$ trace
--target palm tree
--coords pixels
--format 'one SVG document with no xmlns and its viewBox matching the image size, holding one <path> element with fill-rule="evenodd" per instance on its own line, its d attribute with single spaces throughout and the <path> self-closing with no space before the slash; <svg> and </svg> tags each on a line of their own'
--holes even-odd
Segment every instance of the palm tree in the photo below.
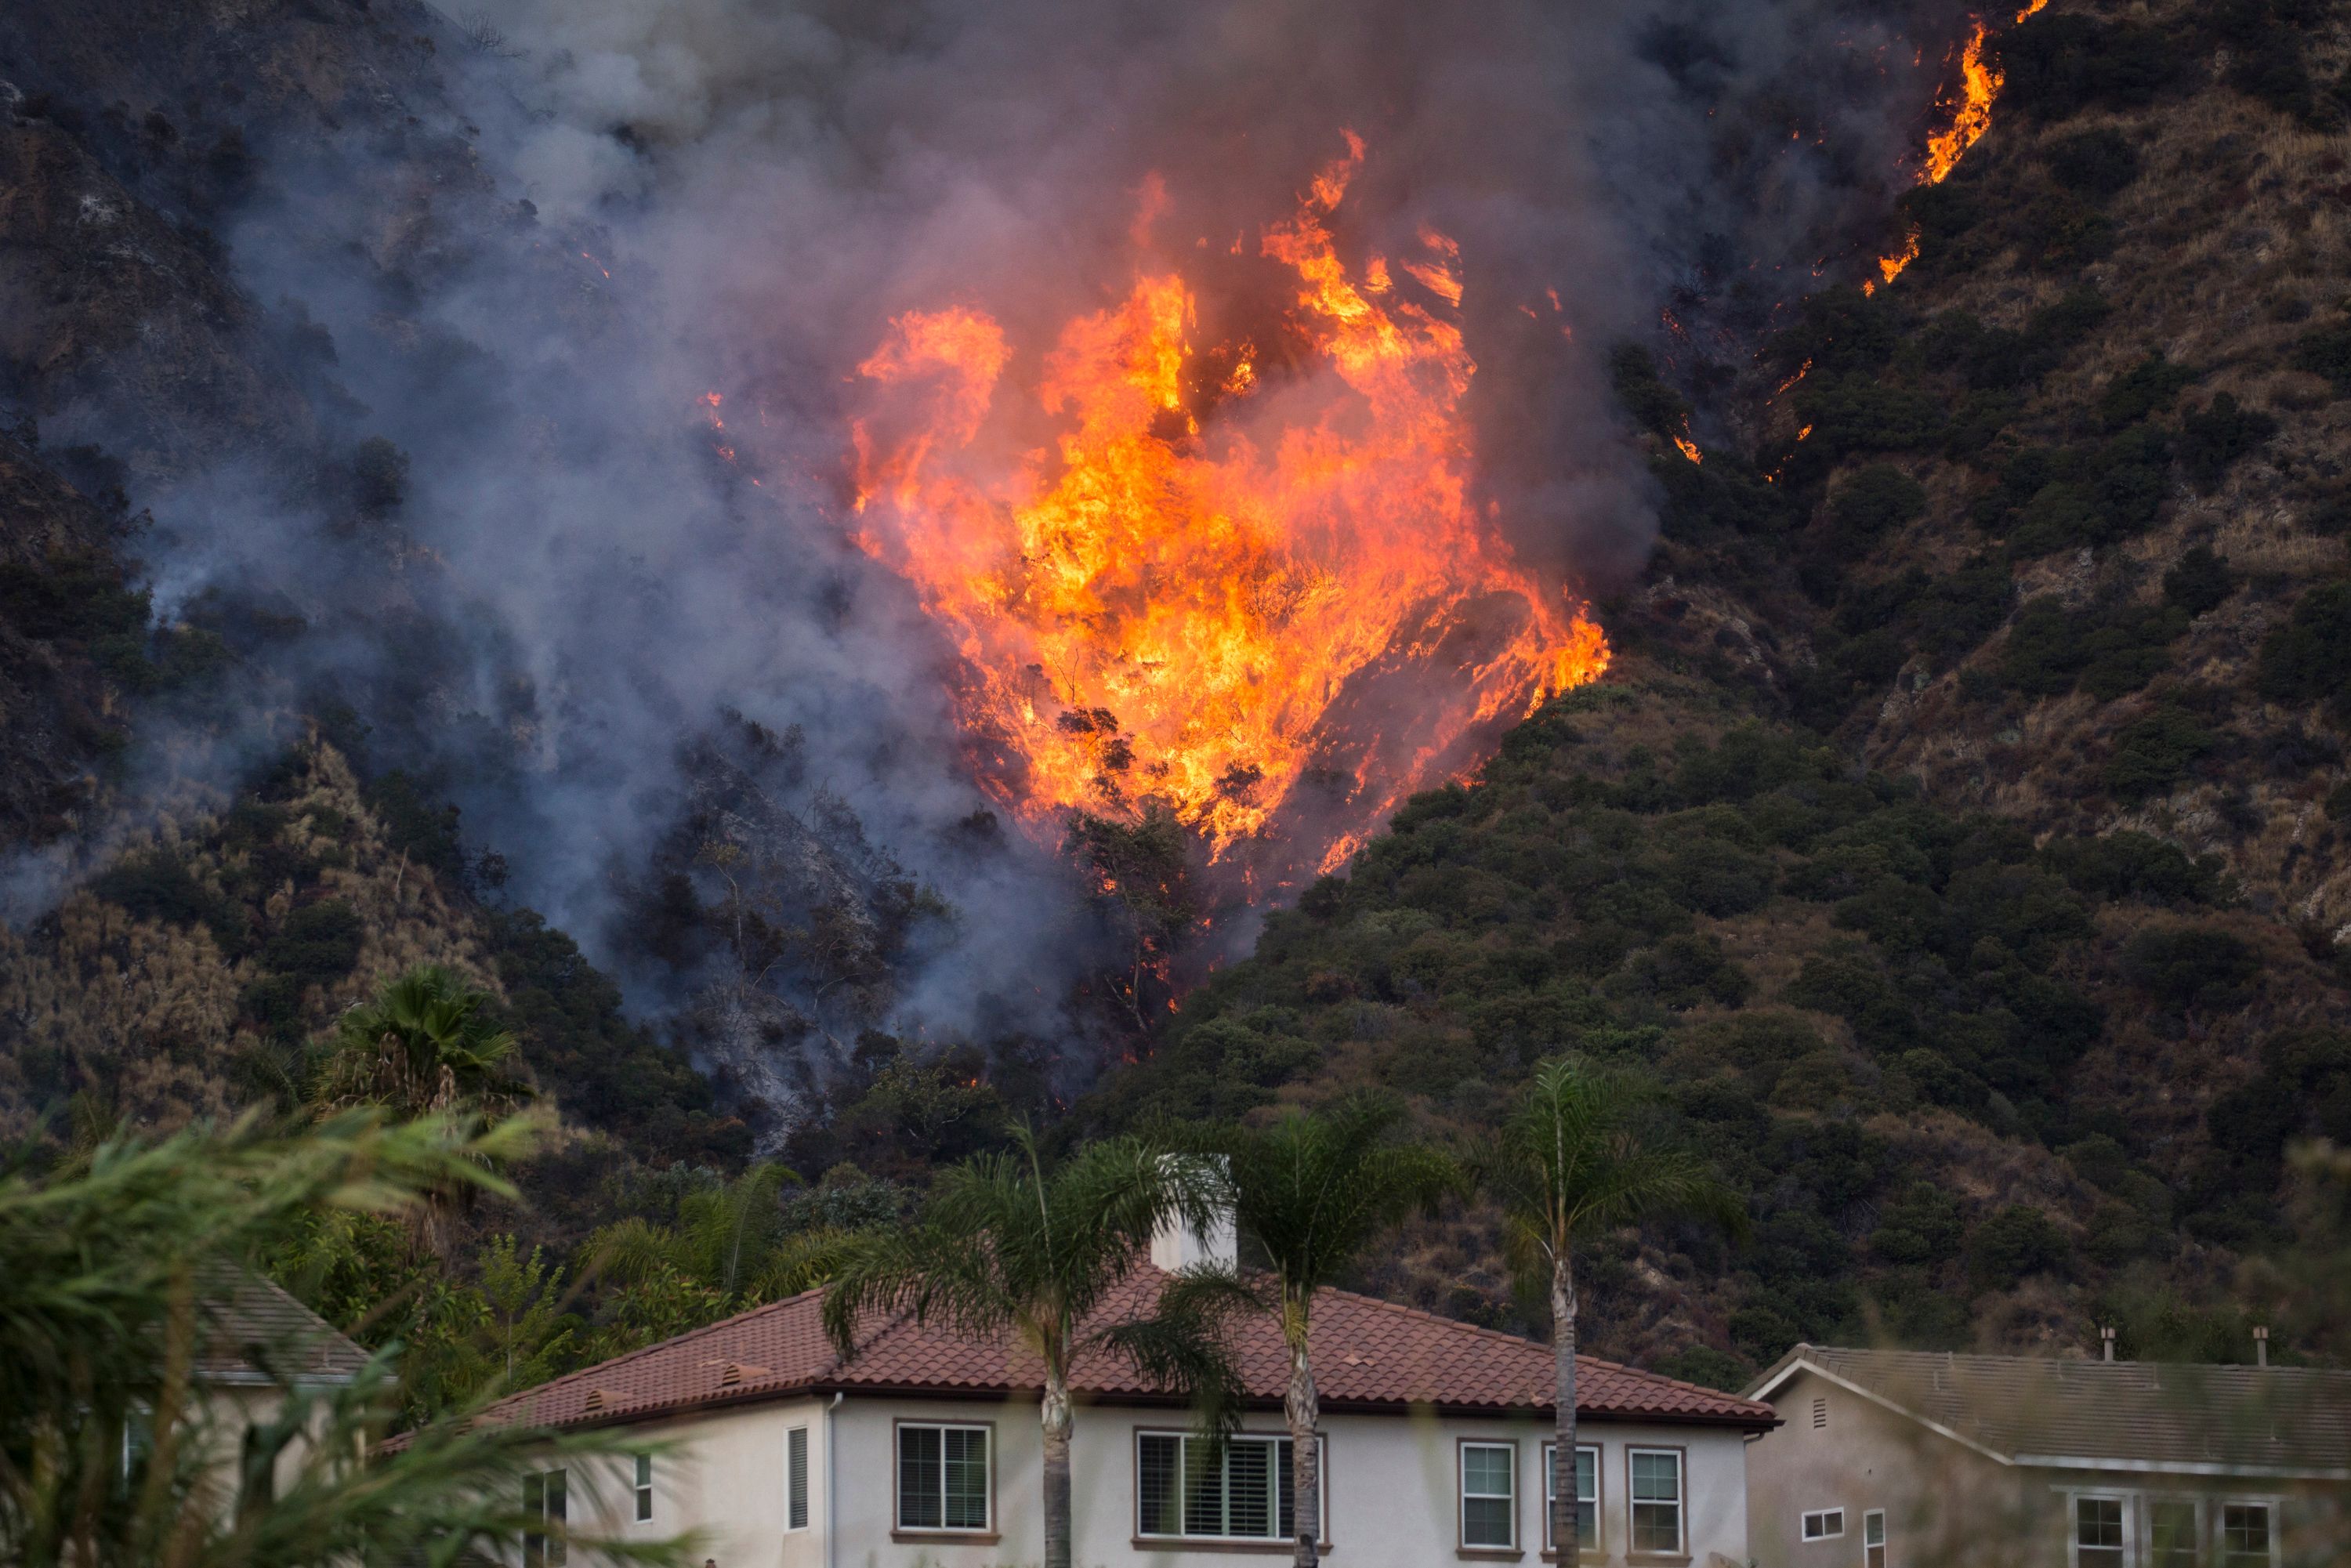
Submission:
<svg viewBox="0 0 2351 1568">
<path fill-rule="evenodd" d="M 1562 1563 L 1573 1563 L 1579 1549 L 1575 1476 L 1576 1417 L 1576 1300 L 1573 1259 L 1575 1242 L 1604 1230 L 1675 1213 L 1711 1218 L 1735 1232 L 1744 1227 L 1744 1208 L 1698 1155 L 1680 1149 L 1653 1145 L 1645 1138 L 1644 1112 L 1657 1093 L 1650 1081 L 1567 1054 L 1539 1065 L 1478 1171 L 1482 1185 L 1503 1207 L 1509 1260 L 1529 1294 L 1547 1292 L 1554 1328 L 1556 1428 L 1552 1480 L 1553 1540 Z"/>
<path fill-rule="evenodd" d="M 1405 1114 L 1401 1103 L 1386 1096 L 1363 1095 L 1315 1113 L 1292 1112 L 1261 1129 L 1238 1127 L 1212 1132 L 1199 1141 L 1220 1159 L 1237 1228 L 1262 1253 L 1268 1270 L 1262 1303 L 1275 1314 L 1287 1348 L 1290 1371 L 1283 1406 L 1292 1445 L 1292 1490 L 1296 1564 L 1312 1565 L 1319 1560 L 1320 1483 L 1318 1449 L 1319 1396 L 1310 1351 L 1311 1310 L 1315 1292 L 1336 1283 L 1379 1234 L 1462 1187 L 1462 1172 L 1453 1158 L 1427 1145 L 1399 1142 L 1390 1136 Z"/>
<path fill-rule="evenodd" d="M 1071 1558 L 1071 1368 L 1080 1354 L 1102 1351 L 1123 1357 L 1160 1385 L 1199 1402 L 1207 1423 L 1220 1431 L 1229 1427 L 1235 1377 L 1217 1331 L 1231 1283 L 1220 1274 L 1179 1275 L 1161 1291 L 1153 1316 L 1102 1321 L 1113 1293 L 1144 1266 L 1152 1237 L 1165 1223 L 1180 1222 L 1202 1235 L 1216 1217 L 1214 1184 L 1199 1163 L 1170 1156 L 1130 1136 L 1092 1144 L 1049 1169 L 1029 1128 L 1020 1127 L 1009 1153 L 984 1155 L 941 1175 L 920 1223 L 858 1234 L 843 1242 L 824 1308 L 826 1330 L 845 1357 L 857 1354 L 859 1331 L 879 1314 L 909 1312 L 917 1322 L 939 1322 L 966 1337 L 994 1342 L 1009 1336 L 1042 1363 L 1044 1568 L 1070 1568 Z"/>
<path fill-rule="evenodd" d="M 321 1076 L 320 1102 L 329 1111 L 376 1104 L 402 1121 L 434 1118 L 478 1128 L 506 1117 L 533 1098 L 530 1085 L 509 1072 L 518 1049 L 513 1033 L 496 1027 L 482 1011 L 491 994 L 465 987 L 448 969 L 427 966 L 412 969 L 383 984 L 372 1001 L 354 1006 L 339 1018 Z M 427 1250 L 445 1260 L 451 1248 L 450 1215 L 473 1196 L 471 1185 L 440 1184 L 415 1210 L 416 1232 Z"/>
<path fill-rule="evenodd" d="M 198 1125 L 157 1144 L 111 1137 L 51 1172 L 0 1175 L 0 1562 L 37 1568 L 269 1568 L 519 1559 L 526 1537 L 549 1527 L 525 1509 L 524 1477 L 571 1456 L 584 1483 L 637 1448 L 608 1433 L 560 1436 L 521 1426 L 474 1425 L 466 1409 L 415 1431 L 398 1453 L 369 1452 L 400 1406 L 393 1351 L 380 1352 L 349 1385 L 326 1389 L 307 1379 L 302 1346 L 240 1347 L 277 1398 L 264 1416 L 207 1398 L 199 1375 L 213 1306 L 242 1265 L 298 1221 L 339 1214 L 399 1212 L 437 1186 L 476 1185 L 511 1195 L 494 1169 L 528 1150 L 531 1130 L 517 1122 L 459 1136 L 444 1119 L 396 1126 L 367 1110 L 333 1117 L 288 1139 L 262 1136 L 255 1118 L 225 1132 Z M 684 1568 L 691 1542 L 597 1542 L 581 1533 L 573 1551 L 650 1568 Z"/>
</svg>

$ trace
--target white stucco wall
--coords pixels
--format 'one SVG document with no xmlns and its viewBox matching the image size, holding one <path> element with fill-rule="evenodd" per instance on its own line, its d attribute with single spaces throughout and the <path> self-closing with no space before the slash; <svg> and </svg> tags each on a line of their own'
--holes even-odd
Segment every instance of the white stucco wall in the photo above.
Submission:
<svg viewBox="0 0 2351 1568">
<path fill-rule="evenodd" d="M 701 1553 L 723 1568 L 996 1568 L 1040 1562 L 1040 1437 L 1034 1399 L 1008 1402 L 846 1398 L 830 1417 L 839 1464 L 828 1448 L 828 1398 L 746 1406 L 637 1428 L 680 1449 L 656 1463 L 654 1519 L 634 1522 L 628 1477 L 618 1470 L 574 1487 L 574 1528 L 593 1518 L 622 1534 L 665 1536 L 693 1529 L 705 1537 Z M 1325 1418 L 1329 1540 L 1334 1563 L 1407 1565 L 1458 1561 L 1457 1444 L 1466 1438 L 1515 1443 L 1520 1546 L 1516 1555 L 1478 1552 L 1468 1560 L 1540 1562 L 1542 1422 L 1336 1414 Z M 1689 1563 L 1747 1562 L 1746 1457 L 1740 1433 L 1711 1427 L 1587 1422 L 1580 1440 L 1602 1446 L 1602 1551 L 1584 1552 L 1589 1565 L 1627 1563 L 1626 1449 L 1640 1446 L 1684 1451 Z M 1193 1549 L 1135 1542 L 1134 1434 L 1183 1428 L 1182 1410 L 1089 1406 L 1079 1410 L 1072 1454 L 1076 1563 L 1092 1567 L 1229 1568 L 1236 1552 L 1283 1558 L 1287 1545 Z M 909 1538 L 894 1532 L 894 1424 L 906 1419 L 993 1426 L 995 1539 Z M 785 1432 L 797 1424 L 810 1427 L 810 1529 L 786 1530 Z M 1253 1413 L 1246 1432 L 1280 1435 L 1279 1413 Z M 828 1552 L 829 1509 L 838 1501 L 841 1528 Z M 1671 1568 L 1675 1558 L 1644 1557 L 1633 1563 Z"/>
</svg>

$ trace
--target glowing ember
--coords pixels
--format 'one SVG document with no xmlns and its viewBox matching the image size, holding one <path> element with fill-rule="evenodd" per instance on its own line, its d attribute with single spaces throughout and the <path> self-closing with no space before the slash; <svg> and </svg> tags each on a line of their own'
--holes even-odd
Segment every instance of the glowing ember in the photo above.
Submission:
<svg viewBox="0 0 2351 1568">
<path fill-rule="evenodd" d="M 1961 62 L 1961 97 L 1955 106 L 1952 124 L 1929 137 L 1921 183 L 1940 183 L 1955 170 L 1964 154 L 1990 128 L 1991 104 L 2004 80 L 2002 74 L 1982 60 L 1988 28 L 1978 21 L 1964 48 Z"/>
<path fill-rule="evenodd" d="M 1426 304 L 1408 299 L 1378 257 L 1351 277 L 1326 227 L 1363 156 L 1352 133 L 1347 154 L 1316 176 L 1294 219 L 1265 229 L 1259 252 L 1290 279 L 1291 352 L 1262 359 L 1252 343 L 1196 346 L 1196 297 L 1179 274 L 1144 269 L 1119 305 L 1068 320 L 1021 396 L 998 396 L 1023 352 L 992 317 L 968 307 L 905 313 L 861 369 L 873 397 L 857 428 L 859 545 L 907 578 L 961 652 L 963 717 L 998 764 L 990 787 L 1040 828 L 1066 809 L 1124 811 L 1155 798 L 1203 831 L 1217 855 L 1269 827 L 1304 779 L 1327 800 L 1307 862 L 1331 865 L 1408 791 L 1434 781 L 1479 729 L 1602 674 L 1611 655 L 1598 626 L 1519 563 L 1470 499 L 1473 455 L 1461 402 L 1476 369 L 1450 311 L 1462 297 L 1458 245 L 1431 229 L 1395 270 L 1426 290 Z M 1040 412 L 1055 448 L 1031 451 Z M 1387 683 L 1414 671 L 1408 701 Z"/>
</svg>

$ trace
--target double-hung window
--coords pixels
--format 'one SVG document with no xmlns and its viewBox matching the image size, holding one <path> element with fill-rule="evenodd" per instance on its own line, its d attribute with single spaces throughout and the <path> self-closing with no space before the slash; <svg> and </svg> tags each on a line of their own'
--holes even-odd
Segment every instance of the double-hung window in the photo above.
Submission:
<svg viewBox="0 0 2351 1568">
<path fill-rule="evenodd" d="M 1842 1508 L 1808 1512 L 1802 1515 L 1801 1525 L 1802 1539 L 1807 1542 L 1842 1538 L 1845 1532 L 1844 1511 Z"/>
<path fill-rule="evenodd" d="M 649 1522 L 653 1517 L 653 1457 L 647 1453 L 634 1456 L 633 1497 L 633 1518 L 636 1522 Z"/>
<path fill-rule="evenodd" d="M 904 1422 L 897 1427 L 897 1527 L 900 1531 L 983 1533 L 991 1530 L 990 1429 L 985 1426 Z"/>
<path fill-rule="evenodd" d="M 796 1427 L 788 1429 L 786 1449 L 788 1530 L 797 1531 L 808 1528 L 810 1521 L 809 1484 L 809 1427 Z"/>
<path fill-rule="evenodd" d="M 2267 1502 L 2223 1502 L 2220 1508 L 2220 1568 L 2272 1568 L 2276 1560 L 2276 1547 L 2272 1524 L 2272 1508 Z"/>
<path fill-rule="evenodd" d="M 1630 1551 L 1639 1553 L 1681 1554 L 1685 1551 L 1683 1463 L 1680 1449 L 1629 1449 L 1628 1454 L 1628 1494 L 1631 1520 Z"/>
<path fill-rule="evenodd" d="M 1598 1552 L 1603 1547 L 1600 1528 L 1600 1448 L 1579 1445 L 1575 1451 L 1574 1488 L 1579 1552 Z M 1546 1552 L 1558 1549 L 1552 1522 L 1557 1482 L 1555 1462 L 1556 1444 L 1546 1442 L 1542 1447 L 1544 1512 L 1543 1537 Z"/>
<path fill-rule="evenodd" d="M 2074 1500 L 2072 1568 L 2126 1568 L 2127 1558 L 2126 1500 L 2118 1497 L 2076 1496 Z"/>
<path fill-rule="evenodd" d="M 527 1474 L 524 1479 L 524 1513 L 532 1523 L 524 1535 L 524 1568 L 559 1568 L 567 1562 L 568 1543 L 565 1528 L 568 1508 L 568 1477 L 563 1469 Z"/>
<path fill-rule="evenodd" d="M 1270 1542 L 1293 1540 L 1296 1528 L 1292 1485 L 1293 1443 L 1287 1437 L 1243 1435 L 1228 1439 L 1219 1456 L 1211 1446 L 1185 1434 L 1141 1432 L 1136 1435 L 1137 1534 L 1160 1540 L 1191 1538 Z"/>
<path fill-rule="evenodd" d="M 1517 1548 L 1515 1479 L 1516 1444 L 1464 1441 L 1458 1447 L 1460 1500 L 1460 1544 L 1463 1548 L 1512 1550 Z"/>
<path fill-rule="evenodd" d="M 1887 1568 L 1887 1550 L 1885 1514 L 1883 1511 L 1872 1510 L 1863 1515 L 1864 1568 Z"/>
<path fill-rule="evenodd" d="M 2148 1568 L 2204 1568 L 2203 1532 L 2200 1503 L 2194 1499 L 2157 1498 L 2147 1500 L 2147 1524 L 2149 1534 Z"/>
</svg>

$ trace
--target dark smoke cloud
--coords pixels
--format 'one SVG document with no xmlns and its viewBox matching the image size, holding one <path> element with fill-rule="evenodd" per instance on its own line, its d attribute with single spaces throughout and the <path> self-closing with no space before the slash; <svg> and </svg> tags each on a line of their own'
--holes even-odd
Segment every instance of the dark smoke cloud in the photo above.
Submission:
<svg viewBox="0 0 2351 1568">
<path fill-rule="evenodd" d="M 987 804 L 964 763 L 942 676 L 947 653 L 903 588 L 840 539 L 846 382 L 896 311 L 979 304 L 1031 340 L 1124 289 L 1137 188 L 1155 172 L 1173 198 L 1165 233 L 1225 236 L 1281 219 L 1351 127 L 1371 149 L 1340 227 L 1348 251 L 1399 250 L 1424 222 L 1456 236 L 1464 253 L 1484 483 L 1529 559 L 1598 590 L 1637 573 L 1655 534 L 1646 478 L 1609 406 L 1604 354 L 1677 301 L 1724 354 L 1883 207 L 1958 22 L 1952 6 L 1636 3 L 1016 0 L 985 6 L 906 0 L 486 0 L 437 27 L 439 80 L 387 83 L 380 122 L 268 145 L 263 193 L 226 236 L 240 280 L 305 352 L 326 451 L 381 434 L 413 459 L 396 544 L 326 537 L 313 485 L 224 468 L 155 493 L 158 600 L 166 612 L 212 589 L 286 593 L 314 627 L 297 666 L 358 700 L 398 757 L 427 757 L 515 870 L 515 892 L 580 934 L 653 1007 L 700 997 L 701 1043 L 776 1102 L 794 1093 L 789 1062 L 843 1051 L 861 1027 L 1051 1034 L 1089 928 L 1050 855 L 1020 843 L 977 844 L 969 823 Z M 869 911 L 902 880 L 935 885 L 954 914 L 924 913 L 858 1007 L 827 1013 L 826 982 L 789 967 L 754 986 L 705 953 L 664 956 L 646 925 L 664 864 L 713 894 L 719 875 L 678 837 L 682 820 L 722 823 L 807 914 L 827 888 Z M 1517 310 L 1552 288 L 1562 298 L 1572 341 Z"/>
</svg>

